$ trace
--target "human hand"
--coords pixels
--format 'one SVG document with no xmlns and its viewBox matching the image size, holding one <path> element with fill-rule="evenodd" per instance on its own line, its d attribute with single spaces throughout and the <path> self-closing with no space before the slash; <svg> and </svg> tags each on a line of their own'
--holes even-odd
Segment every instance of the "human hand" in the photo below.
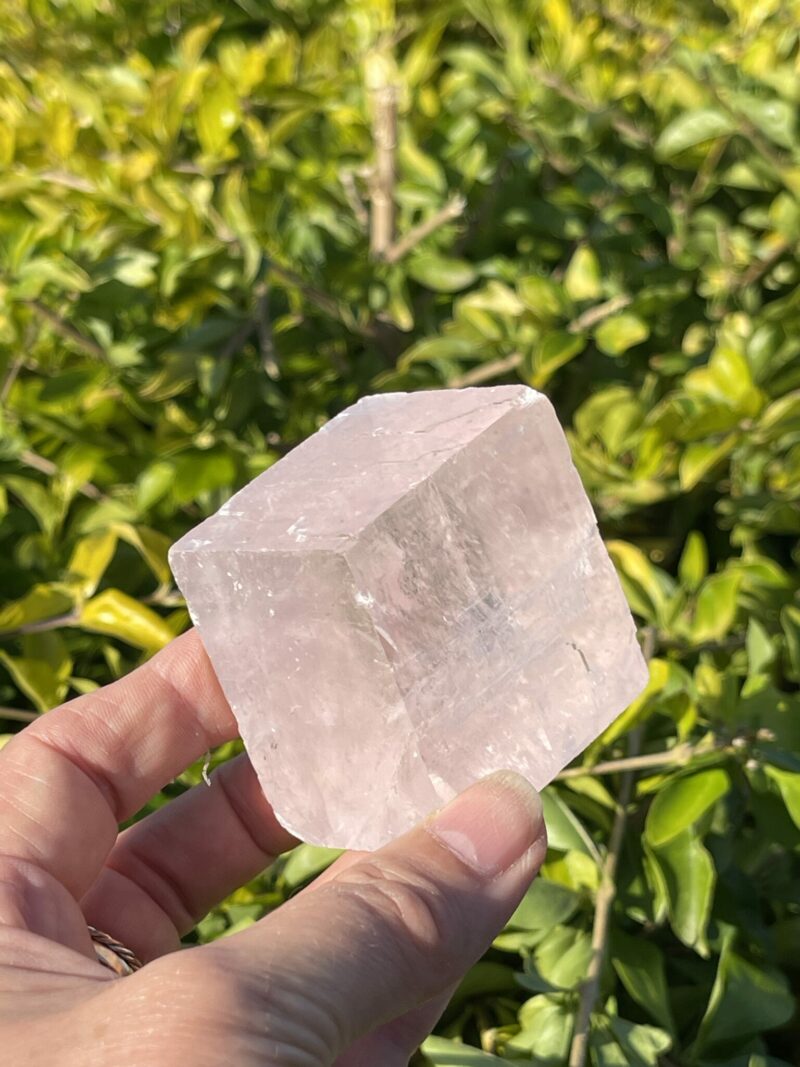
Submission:
<svg viewBox="0 0 800 1067">
<path fill-rule="evenodd" d="M 181 937 L 216 903 L 297 842 L 277 822 L 245 755 L 218 768 L 210 788 L 200 785 L 118 835 L 118 825 L 205 751 L 236 736 L 236 724 L 197 635 L 189 632 L 131 675 L 106 688 L 79 698 L 29 725 L 0 752 L 0 1047 L 9 1066 L 42 1067 L 56 1056 L 61 1067 L 171 1067 L 234 1064 L 239 1067 L 401 1067 L 443 1011 L 454 985 L 486 948 L 516 906 L 544 857 L 546 840 L 538 797 L 519 777 L 499 774 L 473 787 L 427 823 L 373 854 L 345 854 L 315 883 L 248 930 L 205 946 L 178 952 Z M 86 922 L 107 931 L 141 956 L 147 966 L 121 980 L 97 962 Z"/>
</svg>

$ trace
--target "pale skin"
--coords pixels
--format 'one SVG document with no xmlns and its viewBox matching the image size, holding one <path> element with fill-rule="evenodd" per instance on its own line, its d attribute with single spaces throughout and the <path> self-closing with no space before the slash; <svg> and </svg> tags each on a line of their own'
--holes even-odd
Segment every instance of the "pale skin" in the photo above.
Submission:
<svg viewBox="0 0 800 1067">
<path fill-rule="evenodd" d="M 210 945 L 178 951 L 181 937 L 214 905 L 296 842 L 278 823 L 245 755 L 221 766 L 211 779 L 120 834 L 117 826 L 204 752 L 236 736 L 235 722 L 196 634 L 189 632 L 124 680 L 70 702 L 29 725 L 0 752 L 0 1047 L 8 1064 L 71 1067 L 168 1067 L 191 1062 L 194 1067 L 377 1067 L 402 1067 L 435 1023 L 456 983 L 486 948 L 515 908 L 545 857 L 546 839 L 538 796 L 520 777 L 502 773 L 474 786 L 419 827 L 374 854 L 346 854 L 320 879 L 253 927 Z M 146 965 L 134 975 L 119 978 L 96 961 L 86 923 L 104 930 L 139 954 Z"/>
</svg>

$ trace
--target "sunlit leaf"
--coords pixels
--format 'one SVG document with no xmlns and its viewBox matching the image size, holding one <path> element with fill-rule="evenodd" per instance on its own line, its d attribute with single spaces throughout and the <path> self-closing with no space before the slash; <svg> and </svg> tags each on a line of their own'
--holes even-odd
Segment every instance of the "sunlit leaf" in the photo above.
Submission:
<svg viewBox="0 0 800 1067">
<path fill-rule="evenodd" d="M 117 638 L 147 652 L 155 652 L 168 643 L 175 636 L 164 620 L 151 609 L 117 589 L 107 589 L 85 603 L 80 614 L 77 624 L 83 629 Z"/>
</svg>

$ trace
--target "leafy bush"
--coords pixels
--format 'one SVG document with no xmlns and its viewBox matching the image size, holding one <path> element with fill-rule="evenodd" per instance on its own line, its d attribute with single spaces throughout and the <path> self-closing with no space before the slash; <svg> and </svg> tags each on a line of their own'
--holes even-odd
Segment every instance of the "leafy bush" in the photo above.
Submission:
<svg viewBox="0 0 800 1067">
<path fill-rule="evenodd" d="M 652 659 L 649 688 L 545 797 L 552 842 L 544 872 L 495 946 L 462 985 L 426 1053 L 431 1064 L 583 1063 L 588 1014 L 591 1064 L 775 1067 L 800 1060 L 794 1013 L 800 953 L 800 605 L 798 598 L 800 463 L 800 155 L 797 125 L 798 4 L 736 0 L 595 5 L 564 0 L 449 0 L 436 6 L 388 0 L 6 0 L 0 11 L 0 198 L 0 387 L 2 391 L 0 689 L 7 727 L 129 670 L 188 624 L 165 562 L 167 544 L 362 392 L 522 380 L 547 391 L 559 409 Z M 331 855 L 303 846 L 209 915 L 196 934 L 202 940 L 252 921 L 322 869 Z M 153 803 L 199 780 L 195 767 Z"/>
</svg>

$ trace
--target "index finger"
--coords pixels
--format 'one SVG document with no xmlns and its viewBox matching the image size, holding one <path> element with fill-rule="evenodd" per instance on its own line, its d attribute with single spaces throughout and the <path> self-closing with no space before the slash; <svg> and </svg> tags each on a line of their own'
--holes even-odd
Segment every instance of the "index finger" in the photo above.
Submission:
<svg viewBox="0 0 800 1067">
<path fill-rule="evenodd" d="M 178 638 L 135 672 L 101 690 L 79 697 L 37 720 L 19 734 L 0 753 L 0 855 L 29 861 L 56 877 L 76 897 L 82 896 L 94 881 L 116 839 L 118 824 L 138 811 L 158 790 L 211 748 L 238 735 L 236 724 L 198 635 L 192 631 Z"/>
</svg>

